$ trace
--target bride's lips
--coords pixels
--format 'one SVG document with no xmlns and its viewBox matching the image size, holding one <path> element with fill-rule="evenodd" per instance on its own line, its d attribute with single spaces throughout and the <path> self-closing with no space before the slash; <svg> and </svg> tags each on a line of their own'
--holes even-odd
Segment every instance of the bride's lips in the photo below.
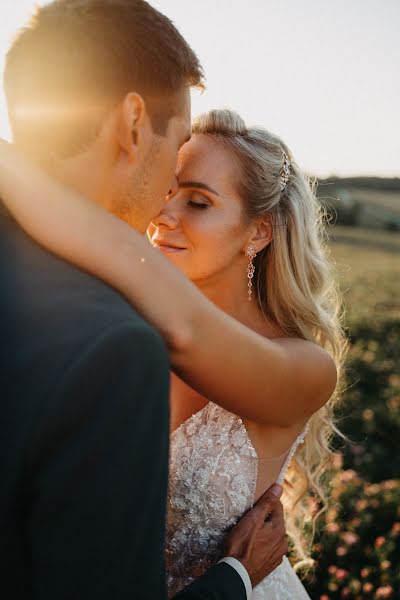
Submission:
<svg viewBox="0 0 400 600">
<path fill-rule="evenodd" d="M 167 253 L 173 253 L 182 252 L 180 251 L 186 250 L 186 248 L 176 245 L 171 242 L 168 242 L 165 240 L 152 239 L 152 245 L 157 248 L 161 251 Z"/>
</svg>

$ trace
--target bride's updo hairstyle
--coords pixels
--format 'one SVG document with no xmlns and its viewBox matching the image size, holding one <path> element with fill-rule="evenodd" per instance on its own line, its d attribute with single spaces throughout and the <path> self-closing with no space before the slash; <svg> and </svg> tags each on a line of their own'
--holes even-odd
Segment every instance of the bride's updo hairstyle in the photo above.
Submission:
<svg viewBox="0 0 400 600">
<path fill-rule="evenodd" d="M 324 212 L 313 191 L 313 184 L 301 171 L 293 158 L 289 149 L 281 139 L 262 128 L 247 128 L 243 120 L 235 113 L 228 110 L 214 110 L 195 118 L 192 133 L 210 136 L 231 153 L 238 166 L 239 192 L 244 204 L 245 215 L 250 220 L 268 215 L 272 223 L 273 237 L 271 242 L 254 260 L 257 299 L 266 318 L 284 331 L 288 337 L 299 338 L 314 342 L 327 350 L 335 361 L 340 382 L 346 345 L 340 322 L 341 307 L 334 270 L 329 258 L 324 222 Z M 287 530 L 292 542 L 297 561 L 296 570 L 309 567 L 313 564 L 310 553 L 317 517 L 326 510 L 328 503 L 328 486 L 333 454 L 331 440 L 334 433 L 344 437 L 336 426 L 335 411 L 340 400 L 340 384 L 334 395 L 310 420 L 310 430 L 305 443 L 296 453 L 286 478 L 284 499 Z M 290 161 L 290 175 L 282 191 L 282 177 L 286 154 Z M 319 513 L 313 510 L 317 500 L 320 506 Z"/>
</svg>

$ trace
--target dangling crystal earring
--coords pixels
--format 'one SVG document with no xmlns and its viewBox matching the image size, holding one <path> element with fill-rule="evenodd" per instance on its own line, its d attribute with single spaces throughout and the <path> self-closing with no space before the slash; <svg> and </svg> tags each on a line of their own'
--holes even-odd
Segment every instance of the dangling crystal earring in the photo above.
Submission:
<svg viewBox="0 0 400 600">
<path fill-rule="evenodd" d="M 249 258 L 249 262 L 247 267 L 248 289 L 248 300 L 251 301 L 252 299 L 252 280 L 254 276 L 255 271 L 255 267 L 253 261 L 257 254 L 253 245 L 251 243 L 246 249 L 245 253 Z"/>
</svg>

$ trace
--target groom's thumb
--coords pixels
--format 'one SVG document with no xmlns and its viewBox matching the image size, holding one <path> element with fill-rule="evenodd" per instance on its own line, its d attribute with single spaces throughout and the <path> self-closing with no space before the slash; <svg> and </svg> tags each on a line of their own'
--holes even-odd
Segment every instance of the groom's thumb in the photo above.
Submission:
<svg viewBox="0 0 400 600">
<path fill-rule="evenodd" d="M 263 518 L 272 512 L 280 503 L 279 499 L 283 492 L 283 488 L 278 484 L 274 484 L 263 494 L 257 502 L 254 508 L 254 516 L 257 515 L 257 518 L 261 517 Z"/>
<path fill-rule="evenodd" d="M 280 498 L 283 492 L 283 488 L 282 486 L 278 484 L 275 484 L 271 486 L 268 491 L 275 496 L 279 498 Z"/>
</svg>

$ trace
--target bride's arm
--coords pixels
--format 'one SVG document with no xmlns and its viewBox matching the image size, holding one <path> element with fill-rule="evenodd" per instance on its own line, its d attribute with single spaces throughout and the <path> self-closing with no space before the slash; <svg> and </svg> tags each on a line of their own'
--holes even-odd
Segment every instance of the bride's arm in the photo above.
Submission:
<svg viewBox="0 0 400 600">
<path fill-rule="evenodd" d="M 23 229 L 46 248 L 107 282 L 120 291 L 161 334 L 166 342 L 174 371 L 187 383 L 204 396 L 230 411 L 257 422 L 285 427 L 303 422 L 330 398 L 336 383 L 336 371 L 333 361 L 327 353 L 316 345 L 300 340 L 279 339 L 269 340 L 243 325 L 216 307 L 161 254 L 153 249 L 146 239 L 122 221 L 63 185 L 20 157 L 13 148 L 2 145 L 0 152 L 0 194 L 6 206 Z"/>
</svg>

